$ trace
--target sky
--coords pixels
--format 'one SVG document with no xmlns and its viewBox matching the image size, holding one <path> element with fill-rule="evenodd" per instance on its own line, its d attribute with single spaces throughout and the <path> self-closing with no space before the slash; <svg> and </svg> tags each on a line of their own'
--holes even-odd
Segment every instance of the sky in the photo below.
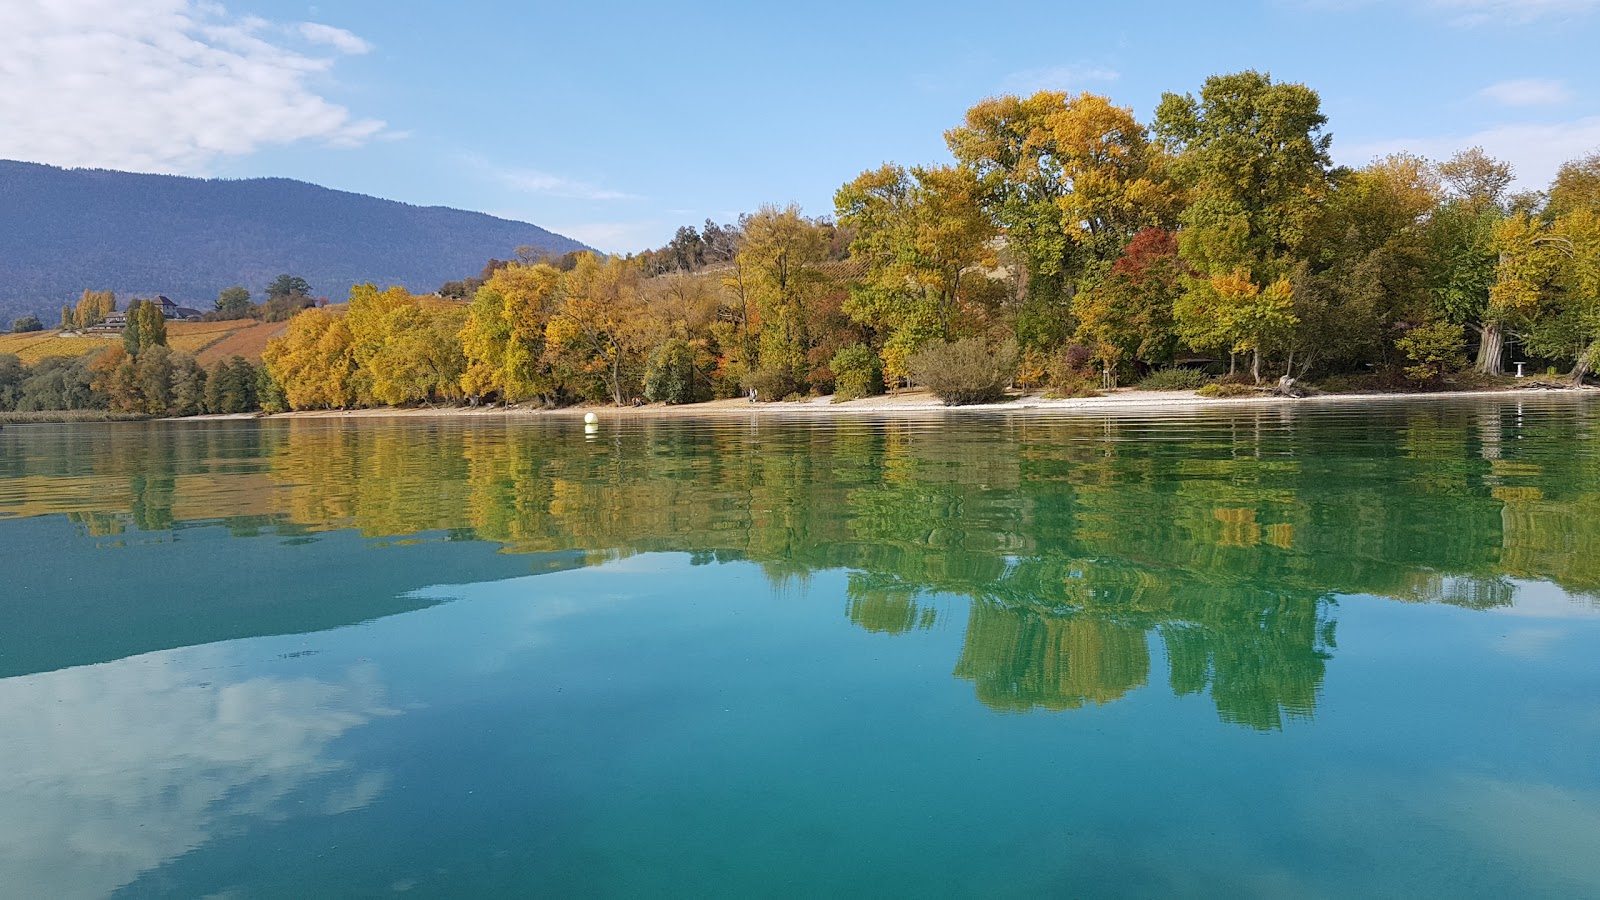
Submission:
<svg viewBox="0 0 1600 900">
<path fill-rule="evenodd" d="M 498 0 L 355 0 L 309 4 L 284 0 L 3 0 L 0 4 L 0 159 L 217 177 L 283 176 L 416 204 L 452 206 L 534 223 L 614 253 L 661 246 L 681 224 L 732 220 L 764 203 L 800 203 L 809 215 L 830 215 L 835 189 L 868 167 L 948 162 L 943 134 L 984 96 L 1049 89 L 1103 93 L 1147 122 L 1163 92 L 1197 92 L 1208 75 L 1254 68 L 1319 91 L 1338 164 L 1360 165 L 1389 152 L 1410 151 L 1438 159 L 1475 144 L 1514 164 L 1523 190 L 1544 187 L 1562 161 L 1600 150 L 1600 0 L 1247 0 L 1233 3 L 1157 2 L 805 3 L 547 3 Z"/>
</svg>

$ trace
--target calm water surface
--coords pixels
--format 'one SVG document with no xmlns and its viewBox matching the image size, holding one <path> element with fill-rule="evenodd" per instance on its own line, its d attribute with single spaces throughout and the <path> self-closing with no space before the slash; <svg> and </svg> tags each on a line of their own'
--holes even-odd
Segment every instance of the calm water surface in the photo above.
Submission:
<svg viewBox="0 0 1600 900">
<path fill-rule="evenodd" d="M 611 896 L 1600 896 L 1600 405 L 1556 399 L 1236 409 L 1114 418 L 967 416 L 827 422 L 617 420 L 589 436 L 575 420 L 192 422 L 0 429 L 0 894 L 8 897 Z"/>
</svg>

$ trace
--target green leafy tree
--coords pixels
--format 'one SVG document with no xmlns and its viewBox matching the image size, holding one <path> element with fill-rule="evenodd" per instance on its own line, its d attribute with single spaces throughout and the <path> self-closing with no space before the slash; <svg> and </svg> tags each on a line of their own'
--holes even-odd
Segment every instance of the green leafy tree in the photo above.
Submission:
<svg viewBox="0 0 1600 900">
<path fill-rule="evenodd" d="M 21 399 L 24 383 L 31 373 L 16 354 L 0 353 L 0 411 L 9 411 L 16 410 Z"/>
<path fill-rule="evenodd" d="M 1199 96 L 1164 94 L 1156 113 L 1156 133 L 1176 157 L 1172 171 L 1190 189 L 1192 201 L 1182 216 L 1181 253 L 1190 266 L 1209 275 L 1245 268 L 1270 281 L 1285 275 L 1308 216 L 1329 185 L 1331 137 L 1321 131 L 1326 123 L 1317 93 L 1301 83 L 1274 83 L 1267 73 L 1248 72 L 1208 77 Z"/>
<path fill-rule="evenodd" d="M 206 410 L 206 388 L 207 374 L 191 354 L 174 354 L 171 359 L 170 376 L 171 398 L 170 414 L 176 416 L 189 416 L 203 414 Z"/>
<path fill-rule="evenodd" d="M 847 400 L 876 395 L 883 393 L 884 387 L 881 358 L 864 344 L 853 344 L 838 351 L 829 363 L 835 375 L 835 400 Z"/>
<path fill-rule="evenodd" d="M 126 313 L 127 323 L 122 334 L 123 346 L 129 356 L 137 356 L 146 350 L 155 347 L 165 347 L 167 343 L 166 322 L 160 307 L 152 301 L 142 300 L 134 303 Z"/>
<path fill-rule="evenodd" d="M 644 384 L 645 396 L 652 401 L 679 404 L 697 402 L 711 398 L 711 385 L 709 379 L 699 368 L 694 348 L 683 338 L 673 338 L 661 346 L 652 354 L 646 369 Z"/>
<path fill-rule="evenodd" d="M 12 333 L 24 333 L 35 332 L 44 330 L 44 326 L 37 316 L 29 314 L 18 318 L 12 323 Z"/>
<path fill-rule="evenodd" d="M 265 287 L 265 295 L 269 300 L 296 297 L 309 297 L 312 290 L 310 284 L 301 276 L 286 273 L 280 275 Z"/>
<path fill-rule="evenodd" d="M 1175 157 L 1173 172 L 1190 192 L 1191 202 L 1183 214 L 1179 240 L 1181 257 L 1200 277 L 1189 280 L 1187 291 L 1204 295 L 1190 299 L 1188 333 L 1219 330 L 1193 319 L 1192 312 L 1219 301 L 1233 316 L 1224 331 L 1232 352 L 1251 349 L 1255 376 L 1259 381 L 1263 353 L 1277 345 L 1287 350 L 1290 342 L 1276 337 L 1295 317 L 1281 306 L 1292 305 L 1293 287 L 1287 279 L 1308 224 L 1330 184 L 1329 136 L 1321 131 L 1326 123 L 1317 93 L 1301 83 L 1274 83 L 1266 73 L 1250 71 L 1207 78 L 1199 96 L 1164 94 L 1156 113 L 1156 133 Z M 1254 274 L 1253 293 L 1237 282 L 1242 272 Z"/>
<path fill-rule="evenodd" d="M 828 257 L 831 232 L 821 223 L 802 215 L 798 206 L 781 207 L 765 206 L 744 220 L 744 243 L 738 258 L 744 286 L 754 300 L 759 319 L 758 346 L 758 369 L 750 375 L 750 385 L 773 400 L 808 388 L 809 352 L 819 337 L 812 332 L 812 307 L 819 297 L 824 281 L 820 268 Z"/>
<path fill-rule="evenodd" d="M 226 319 L 239 319 L 251 317 L 256 311 L 256 307 L 251 301 L 250 292 L 242 286 L 236 285 L 224 289 L 220 292 L 215 305 L 216 312 L 219 317 Z"/>
</svg>

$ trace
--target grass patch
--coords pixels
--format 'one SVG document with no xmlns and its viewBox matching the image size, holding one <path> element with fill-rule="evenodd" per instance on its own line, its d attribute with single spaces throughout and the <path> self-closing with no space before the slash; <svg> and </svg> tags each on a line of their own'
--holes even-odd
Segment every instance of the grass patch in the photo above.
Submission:
<svg viewBox="0 0 1600 900">
<path fill-rule="evenodd" d="M 1235 383 L 1209 383 L 1198 389 L 1197 394 L 1202 397 L 1215 398 L 1232 398 L 1252 396 L 1256 396 L 1261 392 L 1255 387 L 1250 385 Z"/>
<path fill-rule="evenodd" d="M 140 421 L 151 418 L 145 414 L 113 412 L 104 410 L 49 410 L 25 412 L 0 412 L 0 426 L 22 424 L 55 424 Z"/>
</svg>

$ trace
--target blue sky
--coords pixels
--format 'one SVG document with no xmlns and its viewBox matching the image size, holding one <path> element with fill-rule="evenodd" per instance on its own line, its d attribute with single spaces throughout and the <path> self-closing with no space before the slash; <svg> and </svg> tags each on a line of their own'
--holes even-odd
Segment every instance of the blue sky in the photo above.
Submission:
<svg viewBox="0 0 1600 900">
<path fill-rule="evenodd" d="M 1600 149 L 1600 0 L 1268 0 L 1228 3 L 763 4 L 513 3 L 488 0 L 301 3 L 272 0 L 6 0 L 0 17 L 0 158 L 226 177 L 284 176 L 415 203 L 449 205 L 530 221 L 611 251 L 633 251 L 665 242 L 679 224 L 732 219 L 764 202 L 800 202 L 811 214 L 828 214 L 836 187 L 868 166 L 947 160 L 942 134 L 983 96 L 1051 88 L 1101 92 L 1147 119 L 1163 91 L 1195 91 L 1208 74 L 1255 67 L 1320 91 L 1339 162 L 1355 164 L 1397 149 L 1438 157 L 1475 143 L 1516 164 L 1525 187 L 1542 187 L 1561 160 Z"/>
</svg>

